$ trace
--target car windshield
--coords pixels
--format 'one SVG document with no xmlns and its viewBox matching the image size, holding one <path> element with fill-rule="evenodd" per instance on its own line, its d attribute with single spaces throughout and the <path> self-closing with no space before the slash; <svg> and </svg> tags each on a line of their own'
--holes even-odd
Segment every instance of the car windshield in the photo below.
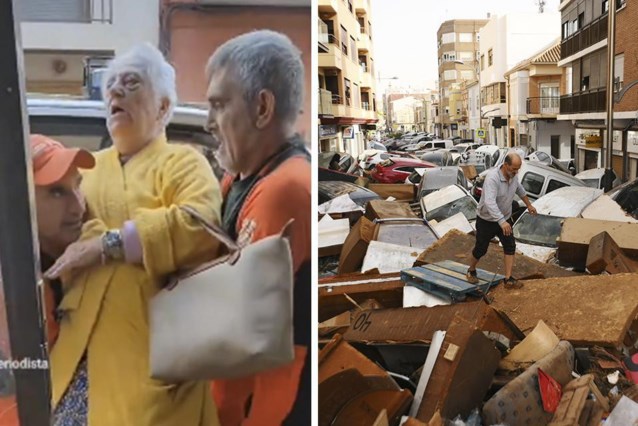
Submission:
<svg viewBox="0 0 638 426">
<path fill-rule="evenodd" d="M 593 188 L 599 188 L 599 180 L 594 178 L 590 178 L 592 179 L 582 179 L 586 186 Z"/>
<path fill-rule="evenodd" d="M 471 196 L 467 195 L 452 202 L 427 212 L 426 216 L 427 220 L 435 220 L 439 222 L 448 218 L 460 212 L 464 214 L 469 221 L 476 219 L 476 201 Z"/>
<path fill-rule="evenodd" d="M 543 215 L 539 214 L 535 216 L 525 212 L 516 223 L 513 228 L 514 237 L 524 243 L 552 247 L 557 247 L 556 241 L 561 232 L 561 222 L 565 219 L 562 217 Z"/>
</svg>

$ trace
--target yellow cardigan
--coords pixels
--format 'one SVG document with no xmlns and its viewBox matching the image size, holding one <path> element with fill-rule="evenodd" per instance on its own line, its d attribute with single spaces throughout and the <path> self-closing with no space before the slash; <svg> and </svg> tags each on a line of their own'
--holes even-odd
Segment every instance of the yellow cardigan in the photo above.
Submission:
<svg viewBox="0 0 638 426">
<path fill-rule="evenodd" d="M 89 405 L 89 426 L 159 426 L 218 425 L 218 419 L 207 382 L 165 383 L 150 379 L 148 306 L 150 300 L 159 290 L 166 275 L 184 267 L 197 265 L 217 256 L 219 244 L 177 207 L 184 204 L 193 207 L 209 220 L 219 222 L 222 202 L 219 184 L 205 158 L 190 147 L 167 143 L 164 135 L 151 143 L 122 167 L 114 147 L 96 154 L 96 167 L 85 174 L 82 189 L 86 197 L 90 218 L 83 228 L 82 239 L 98 236 L 108 229 L 121 228 L 126 220 L 133 220 L 139 233 L 143 249 L 143 265 L 132 265 L 121 262 L 98 265 L 83 272 L 65 286 L 65 295 L 59 308 L 65 313 L 61 321 L 59 337 L 51 353 L 52 405 L 56 406 L 70 383 L 83 354 L 87 353 Z"/>
</svg>

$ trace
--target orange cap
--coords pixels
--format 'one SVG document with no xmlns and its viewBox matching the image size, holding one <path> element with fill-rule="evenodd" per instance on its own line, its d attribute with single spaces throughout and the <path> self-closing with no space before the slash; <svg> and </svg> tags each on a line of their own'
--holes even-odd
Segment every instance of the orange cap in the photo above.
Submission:
<svg viewBox="0 0 638 426">
<path fill-rule="evenodd" d="M 85 150 L 77 148 L 68 148 L 53 139 L 40 135 L 30 135 L 35 186 L 45 186 L 53 184 L 62 179 L 68 172 L 72 166 L 87 169 L 92 169 L 95 165 L 95 160 L 92 154 Z"/>
</svg>

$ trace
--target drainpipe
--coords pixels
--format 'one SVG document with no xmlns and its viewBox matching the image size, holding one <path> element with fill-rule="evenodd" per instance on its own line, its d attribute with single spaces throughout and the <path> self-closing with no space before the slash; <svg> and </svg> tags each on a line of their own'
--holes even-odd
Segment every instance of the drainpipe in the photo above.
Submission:
<svg viewBox="0 0 638 426">
<path fill-rule="evenodd" d="M 608 25 L 608 38 L 607 47 L 608 51 L 607 60 L 607 75 L 608 79 L 607 84 L 607 116 L 606 120 L 607 136 L 605 168 L 606 168 L 602 181 L 604 188 L 606 192 L 611 190 L 613 182 L 613 171 L 612 167 L 613 149 L 613 117 L 614 95 L 615 59 L 615 37 L 616 15 L 616 0 L 609 0 Z"/>
</svg>

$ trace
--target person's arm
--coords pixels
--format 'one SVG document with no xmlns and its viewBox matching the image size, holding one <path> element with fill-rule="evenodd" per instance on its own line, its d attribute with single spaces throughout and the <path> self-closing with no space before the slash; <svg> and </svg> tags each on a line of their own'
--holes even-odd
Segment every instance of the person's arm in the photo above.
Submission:
<svg viewBox="0 0 638 426">
<path fill-rule="evenodd" d="M 489 221 L 494 222 L 498 222 L 499 226 L 506 222 L 506 219 L 496 203 L 496 199 L 498 192 L 497 182 L 493 179 L 489 177 L 484 180 L 483 190 L 484 204 L 490 217 L 489 216 Z"/>
<path fill-rule="evenodd" d="M 526 206 L 529 212 L 534 215 L 538 212 L 536 210 L 533 206 L 531 202 L 528 197 L 525 189 L 517 178 L 517 182 L 518 184 L 516 192 L 518 196 L 519 196 Z"/>
<path fill-rule="evenodd" d="M 109 229 L 100 219 L 91 219 L 84 225 L 81 241 L 70 246 L 65 253 L 46 274 L 47 278 L 56 278 L 69 270 L 83 268 L 104 261 L 103 238 L 106 231 L 119 231 L 123 251 L 121 260 L 142 264 L 151 276 L 161 276 L 212 259 L 219 252 L 219 243 L 187 213 L 180 209 L 180 206 L 189 206 L 197 211 L 209 222 L 220 223 L 221 195 L 218 181 L 204 157 L 194 151 L 186 149 L 177 153 L 165 163 L 161 178 L 162 185 L 159 196 L 164 206 L 156 208 L 140 208 L 133 212 L 131 220 L 125 223 L 122 229 L 116 230 Z"/>
</svg>

